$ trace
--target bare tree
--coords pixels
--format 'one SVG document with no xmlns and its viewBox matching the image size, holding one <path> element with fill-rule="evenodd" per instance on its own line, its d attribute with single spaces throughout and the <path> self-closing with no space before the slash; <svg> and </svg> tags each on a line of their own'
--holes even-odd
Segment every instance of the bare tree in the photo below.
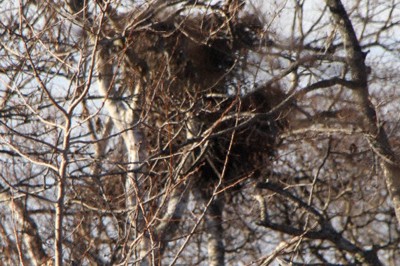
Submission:
<svg viewBox="0 0 400 266">
<path fill-rule="evenodd" d="M 70 0 L 66 1 L 39 1 L 1 2 L 0 53 L 0 209 L 0 258 L 8 265 L 269 265 L 273 263 L 299 265 L 396 265 L 400 262 L 398 225 L 400 220 L 398 142 L 398 91 L 399 41 L 395 34 L 400 25 L 399 1 L 296 0 L 268 3 L 261 1 L 106 1 Z"/>
</svg>

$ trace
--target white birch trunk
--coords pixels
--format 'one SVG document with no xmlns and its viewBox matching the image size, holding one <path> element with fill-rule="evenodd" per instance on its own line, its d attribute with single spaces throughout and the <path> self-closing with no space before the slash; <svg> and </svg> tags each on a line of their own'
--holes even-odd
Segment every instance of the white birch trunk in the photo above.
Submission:
<svg viewBox="0 0 400 266">
<path fill-rule="evenodd" d="M 140 114 L 138 110 L 140 96 L 142 89 L 142 83 L 138 82 L 135 91 L 134 100 L 129 108 L 122 102 L 115 99 L 116 93 L 113 84 L 114 75 L 113 60 L 110 47 L 106 45 L 100 47 L 96 54 L 96 64 L 98 76 L 98 83 L 99 91 L 105 99 L 105 106 L 113 122 L 124 141 L 127 153 L 129 163 L 127 168 L 128 172 L 125 185 L 126 193 L 126 209 L 133 211 L 137 202 L 135 199 L 141 196 L 134 194 L 138 192 L 137 183 L 137 172 L 141 166 L 146 157 L 144 145 L 144 139 L 139 127 L 139 118 Z M 133 221 L 133 216 L 131 216 L 130 222 L 138 231 L 142 231 L 144 225 L 140 214 L 137 221 Z M 146 245 L 142 240 L 138 254 L 140 258 L 147 255 Z"/>
</svg>

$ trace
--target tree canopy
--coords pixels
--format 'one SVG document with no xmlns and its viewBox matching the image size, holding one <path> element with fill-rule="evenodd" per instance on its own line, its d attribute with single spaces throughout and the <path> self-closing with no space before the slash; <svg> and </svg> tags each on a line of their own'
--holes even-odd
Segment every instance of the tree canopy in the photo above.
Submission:
<svg viewBox="0 0 400 266">
<path fill-rule="evenodd" d="M 400 202 L 399 125 L 399 54 L 400 2 L 396 0 L 323 1 L 307 0 L 270 1 L 97 0 L 39 1 L 0 1 L 0 216 L 0 259 L 7 265 L 362 265 L 396 265 L 400 263 L 399 243 Z"/>
</svg>

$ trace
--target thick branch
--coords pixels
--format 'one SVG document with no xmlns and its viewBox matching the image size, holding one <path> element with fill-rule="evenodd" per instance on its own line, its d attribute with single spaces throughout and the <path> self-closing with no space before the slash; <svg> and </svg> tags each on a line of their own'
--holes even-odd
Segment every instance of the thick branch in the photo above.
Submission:
<svg viewBox="0 0 400 266">
<path fill-rule="evenodd" d="M 23 240 L 26 244 L 29 257 L 39 265 L 46 262 L 49 258 L 43 248 L 43 244 L 42 239 L 39 235 L 39 231 L 36 222 L 27 215 L 24 205 L 18 200 L 13 200 L 10 193 L 5 192 L 0 195 L 0 201 L 8 201 L 11 208 L 17 216 L 18 220 L 21 224 L 23 228 Z M 4 189 L 0 184 L 0 189 L 3 191 Z"/>
<path fill-rule="evenodd" d="M 189 189 L 187 185 L 183 183 L 174 188 L 172 194 L 167 203 L 167 209 L 161 220 L 161 222 L 156 229 L 156 233 L 160 247 L 160 258 L 163 254 L 168 241 L 170 241 L 175 234 L 179 227 L 180 221 L 181 223 L 183 213 L 188 203 Z"/>
<path fill-rule="evenodd" d="M 335 230 L 328 220 L 326 220 L 320 212 L 288 191 L 276 184 L 269 182 L 256 184 L 258 188 L 270 190 L 279 194 L 286 198 L 316 217 L 321 229 L 317 230 L 305 230 L 282 224 L 275 223 L 269 220 L 265 214 L 266 219 L 258 223 L 259 225 L 294 236 L 300 236 L 312 239 L 326 240 L 335 244 L 340 250 L 344 250 L 355 255 L 358 260 L 369 265 L 382 265 L 375 250 L 364 250 L 352 243 Z"/>
</svg>

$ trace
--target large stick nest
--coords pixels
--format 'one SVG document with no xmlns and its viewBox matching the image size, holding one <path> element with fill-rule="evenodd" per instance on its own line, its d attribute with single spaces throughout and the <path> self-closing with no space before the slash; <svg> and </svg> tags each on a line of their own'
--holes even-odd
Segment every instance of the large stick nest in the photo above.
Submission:
<svg viewBox="0 0 400 266">
<path fill-rule="evenodd" d="M 145 110 L 148 126 L 153 128 L 149 137 L 151 149 L 156 150 L 170 149 L 173 145 L 166 145 L 181 128 L 182 122 L 196 123 L 196 130 L 191 134 L 199 136 L 212 126 L 215 133 L 222 130 L 227 132 L 211 138 L 209 149 L 203 159 L 202 176 L 219 176 L 224 166 L 228 147 L 233 143 L 227 166 L 227 175 L 236 179 L 257 171 L 266 165 L 275 148 L 275 140 L 282 124 L 278 121 L 278 115 L 261 118 L 245 126 L 230 130 L 239 124 L 234 119 L 242 113 L 266 113 L 282 100 L 284 95 L 278 87 L 262 88 L 243 96 L 242 84 L 246 83 L 241 75 L 246 68 L 247 58 L 252 50 L 257 50 L 265 38 L 261 21 L 253 14 L 236 15 L 234 17 L 223 10 L 209 8 L 206 13 L 196 12 L 192 13 L 178 12 L 155 16 L 139 17 L 135 27 L 125 31 L 124 51 L 127 56 L 125 73 L 128 87 L 140 81 L 146 84 Z M 184 143 L 186 135 L 174 139 L 173 144 Z M 161 132 L 156 138 L 154 132 Z M 157 126 L 157 120 L 162 122 Z M 232 140 L 232 132 L 235 132 Z M 233 118 L 224 119 L 229 116 Z"/>
</svg>

